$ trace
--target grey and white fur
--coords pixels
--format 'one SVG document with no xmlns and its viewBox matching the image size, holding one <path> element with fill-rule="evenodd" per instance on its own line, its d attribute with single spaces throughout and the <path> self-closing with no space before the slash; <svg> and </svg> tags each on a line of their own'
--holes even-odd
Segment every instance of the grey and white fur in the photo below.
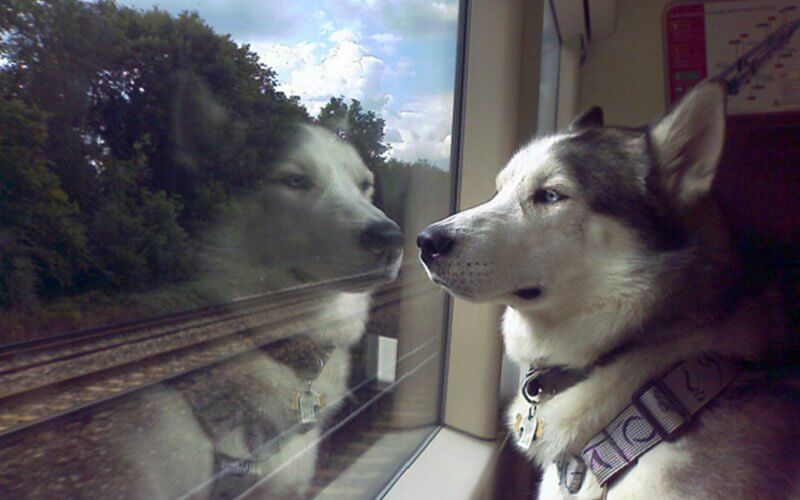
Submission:
<svg viewBox="0 0 800 500">
<path fill-rule="evenodd" d="M 775 297 L 768 289 L 754 294 L 742 285 L 743 265 L 732 246 L 728 230 L 711 192 L 725 137 L 725 89 L 713 80 L 698 85 L 659 121 L 638 129 L 603 126 L 601 110 L 593 107 L 560 133 L 535 140 L 520 149 L 496 178 L 497 193 L 491 200 L 431 225 L 420 236 L 421 258 L 430 278 L 455 295 L 473 301 L 507 305 L 502 323 L 506 353 L 521 366 L 590 368 L 587 378 L 542 403 L 538 411 L 543 433 L 524 453 L 545 470 L 539 498 L 597 499 L 604 493 L 590 473 L 575 496 L 560 488 L 554 463 L 565 455 L 578 455 L 584 445 L 630 403 L 632 394 L 650 379 L 660 375 L 676 363 L 708 352 L 756 363 L 765 360 L 770 344 L 783 334 Z M 800 492 L 800 401 L 790 383 L 736 382 L 701 413 L 676 440 L 661 443 L 640 458 L 638 463 L 609 485 L 607 498 L 798 498 Z M 528 405 L 519 395 L 508 410 L 509 422 Z"/>
<path fill-rule="evenodd" d="M 135 484 L 127 484 L 125 497 L 166 498 L 187 495 L 204 499 L 214 492 L 215 455 L 223 454 L 233 459 L 252 460 L 259 448 L 268 447 L 273 453 L 253 466 L 259 480 L 267 480 L 256 495 L 302 497 L 314 476 L 321 429 L 348 393 L 347 381 L 351 366 L 350 349 L 362 336 L 367 322 L 371 292 L 379 285 L 396 279 L 402 257 L 402 235 L 398 226 L 372 203 L 374 178 L 352 145 L 321 127 L 300 125 L 284 156 L 272 167 L 259 192 L 241 201 L 241 208 L 222 221 L 211 239 L 214 244 L 208 256 L 203 288 L 213 287 L 212 295 L 224 300 L 261 293 L 302 288 L 313 284 L 313 290 L 296 309 L 291 330 L 304 332 L 314 343 L 334 348 L 311 387 L 328 401 L 319 413 L 319 425 L 298 432 L 297 410 L 291 408 L 295 397 L 307 389 L 307 382 L 295 369 L 258 350 L 209 370 L 190 390 L 210 402 L 219 397 L 239 402 L 249 414 L 258 416 L 258 426 L 272 431 L 254 444 L 241 424 L 216 441 L 199 425 L 202 418 L 187 391 L 168 386 L 152 391 L 138 408 L 157 408 L 157 413 L 127 415 L 148 422 L 147 430 L 135 436 L 120 436 L 121 445 L 113 454 L 123 456 L 138 479 Z M 242 328 L 268 324 L 285 310 L 242 319 Z M 185 458 L 162 465 L 151 457 L 178 452 Z M 282 433 L 281 440 L 269 441 Z"/>
</svg>

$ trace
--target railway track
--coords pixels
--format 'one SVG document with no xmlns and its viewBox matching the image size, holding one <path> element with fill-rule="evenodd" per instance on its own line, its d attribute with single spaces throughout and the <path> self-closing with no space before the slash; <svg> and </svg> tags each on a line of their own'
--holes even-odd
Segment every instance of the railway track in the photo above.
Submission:
<svg viewBox="0 0 800 500">
<path fill-rule="evenodd" d="M 61 358 L 72 352 L 81 352 L 108 343 L 107 348 L 112 348 L 131 339 L 135 339 L 144 335 L 158 334 L 158 330 L 171 328 L 177 325 L 183 328 L 188 328 L 194 323 L 204 321 L 219 322 L 231 317 L 245 317 L 256 309 L 278 310 L 283 307 L 319 296 L 321 284 L 313 284 L 244 298 L 223 304 L 215 304 L 196 309 L 152 317 L 110 325 L 69 332 L 49 337 L 0 345 L 0 376 L 29 367 L 33 364 L 50 361 L 55 353 Z M 352 281 L 351 277 L 324 283 L 324 286 L 335 286 L 339 282 Z M 388 289 L 396 285 L 389 285 Z"/>
<path fill-rule="evenodd" d="M 121 329 L 113 327 L 106 333 L 92 331 L 87 336 L 80 332 L 72 340 L 62 339 L 0 354 L 0 398 L 45 382 L 54 382 L 53 377 L 63 377 L 70 371 L 85 372 L 87 367 L 70 362 L 79 359 L 85 362 L 104 364 L 110 361 L 108 353 L 112 351 L 115 358 L 161 352 L 164 345 L 172 346 L 198 339 L 210 338 L 233 330 L 243 331 L 282 317 L 297 317 L 299 313 L 313 313 L 318 295 L 308 289 L 295 292 L 265 295 L 214 308 L 216 313 L 203 309 L 196 316 L 179 313 L 177 317 L 167 316 L 161 317 L 158 322 L 135 328 L 127 326 Z M 390 292 L 393 287 L 377 293 L 376 298 Z"/>
<path fill-rule="evenodd" d="M 33 430 L 57 418 L 90 408 L 101 403 L 235 359 L 278 340 L 317 329 L 337 327 L 334 323 L 307 325 L 303 320 L 319 310 L 317 287 L 309 287 L 244 299 L 234 303 L 112 326 L 106 329 L 91 329 L 51 338 L 7 346 L 0 351 L 0 442 L 27 430 Z M 400 279 L 374 294 L 372 309 L 377 315 L 398 301 L 435 292 L 425 279 Z"/>
</svg>

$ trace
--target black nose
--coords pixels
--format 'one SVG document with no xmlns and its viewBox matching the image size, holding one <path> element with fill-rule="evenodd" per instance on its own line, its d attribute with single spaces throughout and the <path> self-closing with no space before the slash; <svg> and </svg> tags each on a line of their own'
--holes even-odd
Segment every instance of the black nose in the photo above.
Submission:
<svg viewBox="0 0 800 500">
<path fill-rule="evenodd" d="M 454 240 L 445 233 L 443 229 L 430 226 L 417 235 L 417 244 L 421 251 L 421 255 L 424 262 L 428 264 L 437 258 L 447 255 L 453 246 Z"/>
<path fill-rule="evenodd" d="M 403 235 L 398 225 L 389 220 L 383 220 L 369 225 L 361 232 L 361 244 L 365 249 L 375 251 L 386 251 L 401 248 L 403 243 Z"/>
</svg>

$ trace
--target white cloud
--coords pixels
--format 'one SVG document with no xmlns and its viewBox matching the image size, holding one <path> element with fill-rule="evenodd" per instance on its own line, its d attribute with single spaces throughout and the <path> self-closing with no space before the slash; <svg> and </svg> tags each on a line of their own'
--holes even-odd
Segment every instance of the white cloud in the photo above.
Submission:
<svg viewBox="0 0 800 500">
<path fill-rule="evenodd" d="M 391 147 L 389 154 L 393 157 L 405 161 L 413 161 L 423 158 L 443 168 L 448 167 L 451 138 L 452 96 L 449 92 L 412 98 L 404 103 L 395 103 L 393 96 L 383 90 L 381 83 L 387 79 L 414 76 L 413 60 L 403 56 L 392 65 L 371 53 L 366 43 L 375 40 L 371 37 L 363 37 L 358 29 L 340 29 L 329 34 L 327 38 L 317 42 L 302 42 L 294 44 L 252 43 L 251 49 L 258 53 L 263 62 L 277 71 L 280 90 L 290 95 L 298 95 L 312 116 L 316 115 L 332 96 L 343 96 L 347 99 L 359 99 L 366 109 L 374 111 L 386 120 L 385 139 Z"/>
<path fill-rule="evenodd" d="M 328 36 L 328 39 L 336 43 L 351 42 L 359 42 L 362 38 L 360 33 L 348 28 L 346 28 L 335 31 Z"/>
<path fill-rule="evenodd" d="M 405 37 L 392 33 L 376 33 L 368 37 L 370 41 L 373 41 L 380 50 L 388 55 L 393 55 L 396 51 L 397 44 L 403 41 Z"/>
<path fill-rule="evenodd" d="M 262 61 L 278 72 L 279 89 L 290 95 L 298 95 L 303 103 L 312 115 L 316 115 L 321 107 L 333 96 L 343 96 L 361 101 L 367 109 L 380 110 L 390 102 L 391 97 L 382 91 L 381 84 L 387 65 L 382 59 L 370 53 L 365 45 L 361 44 L 361 36 L 359 32 L 349 29 L 341 29 L 330 34 L 327 41 L 319 42 L 301 42 L 294 45 L 253 43 L 250 48 L 258 53 Z"/>
<path fill-rule="evenodd" d="M 403 37 L 396 34 L 390 33 L 376 33 L 378 34 L 371 35 L 370 38 L 380 43 L 396 43 L 402 41 Z"/>
<path fill-rule="evenodd" d="M 449 162 L 451 139 L 451 128 L 453 96 L 449 92 L 433 95 L 419 97 L 411 100 L 398 112 L 388 112 L 386 116 L 386 139 L 392 147 L 390 151 L 391 156 L 404 161 L 412 162 L 420 158 L 425 159 L 443 168 L 447 167 Z"/>
<path fill-rule="evenodd" d="M 424 35 L 442 33 L 451 33 L 456 25 L 458 16 L 458 2 L 454 0 L 443 0 L 431 2 L 427 0 L 389 0 L 382 5 L 382 15 L 389 27 L 396 31 L 406 34 Z"/>
</svg>

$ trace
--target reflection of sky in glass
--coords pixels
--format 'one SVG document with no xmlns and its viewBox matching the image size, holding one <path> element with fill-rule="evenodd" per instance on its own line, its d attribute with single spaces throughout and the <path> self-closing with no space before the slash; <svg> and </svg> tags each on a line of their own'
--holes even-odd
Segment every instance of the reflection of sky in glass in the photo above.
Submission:
<svg viewBox="0 0 800 500">
<path fill-rule="evenodd" d="M 554 132 L 556 128 L 557 110 L 557 92 L 558 83 L 560 51 L 559 52 L 560 41 L 553 15 L 552 8 L 550 2 L 545 2 L 543 25 L 542 52 L 539 96 L 539 109 L 537 135 L 542 135 Z"/>
<path fill-rule="evenodd" d="M 246 0 L 119 0 L 120 4 L 146 9 L 155 6 L 175 14 L 185 10 L 196 10 L 218 33 L 229 33 L 236 42 L 249 44 L 265 63 L 277 71 L 281 90 L 290 95 L 298 95 L 311 114 L 315 114 L 330 97 L 340 95 L 361 100 L 367 109 L 375 111 L 386 120 L 386 139 L 392 145 L 391 155 L 410 162 L 423 157 L 443 167 L 447 167 L 450 148 L 451 115 L 456 54 L 458 1 L 453 0 L 273 0 L 262 2 Z"/>
<path fill-rule="evenodd" d="M 9 63 L 9 60 L 1 54 L 0 55 L 0 68 L 4 67 L 5 66 Z M 6 42 L 8 38 L 8 33 L 0 33 L 0 42 Z"/>
</svg>

